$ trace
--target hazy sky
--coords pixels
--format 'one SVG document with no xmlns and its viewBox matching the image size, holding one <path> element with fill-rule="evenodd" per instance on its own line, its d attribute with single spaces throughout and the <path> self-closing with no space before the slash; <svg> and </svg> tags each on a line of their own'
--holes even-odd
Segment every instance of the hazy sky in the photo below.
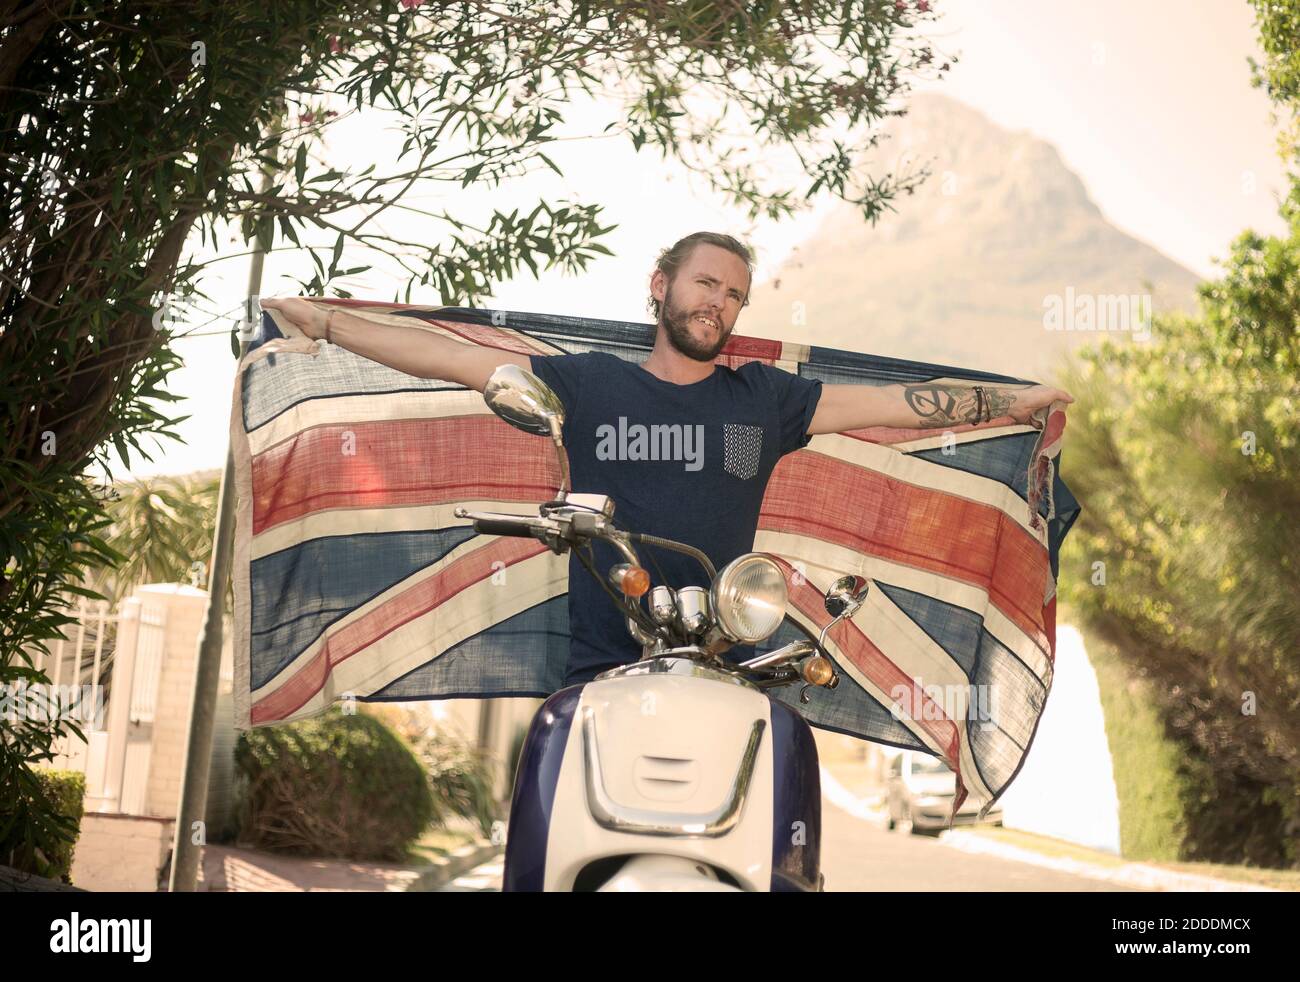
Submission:
<svg viewBox="0 0 1300 982">
<path fill-rule="evenodd" d="M 1248 226 L 1267 233 L 1281 231 L 1276 201 L 1283 185 L 1267 97 L 1251 86 L 1247 57 L 1257 54 L 1252 9 L 1242 0 L 1096 0 L 1091 4 L 1013 0 L 935 0 L 945 19 L 932 36 L 945 54 L 961 54 L 951 72 L 934 88 L 979 109 L 1000 125 L 1031 132 L 1056 146 L 1110 222 L 1207 277 L 1233 237 Z M 636 155 L 625 137 L 560 142 L 547 149 L 566 177 L 545 170 L 497 188 L 418 187 L 404 200 L 425 210 L 445 210 L 464 220 L 485 220 L 493 209 L 530 211 L 539 198 L 603 204 L 602 223 L 620 226 L 601 241 L 616 255 L 599 258 L 581 278 L 552 273 L 501 284 L 488 307 L 649 321 L 645 305 L 649 275 L 657 252 L 681 236 L 702 228 L 733 233 L 753 243 L 758 259 L 757 281 L 765 279 L 792 247 L 813 233 L 830 200 L 819 200 L 812 212 L 782 223 L 748 224 L 738 209 L 727 208 L 694 177 L 648 150 Z M 166 443 L 153 463 L 133 461 L 132 474 L 176 473 L 221 466 L 226 448 L 234 365 L 226 336 L 186 338 L 176 344 L 187 365 L 172 376 L 172 391 L 187 397 L 177 410 L 193 416 L 179 428 L 187 444 Z M 394 117 L 369 113 L 335 121 L 314 166 L 396 172 L 401 139 Z M 191 330 L 229 328 L 246 292 L 247 256 L 237 256 L 212 265 L 204 288 L 214 298 L 210 310 L 189 320 Z M 297 294 L 286 273 L 308 278 L 312 266 L 303 250 L 279 249 L 268 257 L 261 295 Z M 376 224 L 386 232 L 410 241 L 439 241 L 449 230 L 438 220 L 389 209 Z M 596 134 L 619 115 L 617 101 L 566 107 L 570 134 Z M 356 296 L 389 301 L 404 278 L 380 267 L 342 283 Z M 344 254 L 344 267 L 376 262 L 374 254 Z M 225 254 L 242 253 L 246 247 L 230 241 Z M 430 290 L 413 301 L 437 303 Z M 333 238 L 309 240 L 328 248 Z"/>
</svg>

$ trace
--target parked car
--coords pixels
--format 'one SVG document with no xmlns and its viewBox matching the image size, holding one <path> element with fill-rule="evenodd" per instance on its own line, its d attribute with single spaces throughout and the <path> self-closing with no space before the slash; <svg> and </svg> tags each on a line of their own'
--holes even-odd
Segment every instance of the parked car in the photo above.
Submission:
<svg viewBox="0 0 1300 982">
<path fill-rule="evenodd" d="M 948 818 L 956 788 L 956 775 L 937 757 L 912 751 L 902 751 L 890 763 L 887 787 L 888 829 L 901 827 L 913 833 L 938 832 L 948 827 Z M 969 796 L 958 810 L 952 822 L 952 827 L 975 824 L 979 808 Z M 1002 807 L 996 802 L 983 820 L 983 824 L 1002 825 Z"/>
</svg>

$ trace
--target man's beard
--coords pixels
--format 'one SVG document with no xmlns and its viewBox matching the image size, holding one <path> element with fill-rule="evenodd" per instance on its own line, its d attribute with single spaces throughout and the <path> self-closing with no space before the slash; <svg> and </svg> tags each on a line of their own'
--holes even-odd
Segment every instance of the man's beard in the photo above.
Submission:
<svg viewBox="0 0 1300 982">
<path fill-rule="evenodd" d="M 714 360 L 729 338 L 730 330 L 720 330 L 718 338 L 711 344 L 702 344 L 693 337 L 690 328 L 690 320 L 698 313 L 677 308 L 673 303 L 670 285 L 666 293 L 661 321 L 664 325 L 669 342 L 676 350 L 690 358 L 702 362 L 709 362 Z"/>
</svg>

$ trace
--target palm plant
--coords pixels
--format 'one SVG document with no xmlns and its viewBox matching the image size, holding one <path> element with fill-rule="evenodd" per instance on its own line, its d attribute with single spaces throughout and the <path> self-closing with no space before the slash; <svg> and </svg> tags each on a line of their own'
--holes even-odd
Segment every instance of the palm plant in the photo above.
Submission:
<svg viewBox="0 0 1300 982">
<path fill-rule="evenodd" d="M 215 523 L 220 474 L 214 471 L 187 475 L 152 477 L 115 484 L 108 511 L 111 522 L 104 537 L 107 545 L 123 557 L 115 568 L 102 570 L 91 586 L 115 603 L 140 584 L 181 582 L 205 587 Z"/>
</svg>

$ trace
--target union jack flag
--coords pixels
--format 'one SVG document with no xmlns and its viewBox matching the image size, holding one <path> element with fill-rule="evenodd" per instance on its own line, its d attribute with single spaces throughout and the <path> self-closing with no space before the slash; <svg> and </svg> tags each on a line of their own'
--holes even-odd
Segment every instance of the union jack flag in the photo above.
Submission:
<svg viewBox="0 0 1300 982">
<path fill-rule="evenodd" d="M 412 377 L 334 346 L 310 341 L 273 311 L 266 311 L 238 372 L 231 413 L 238 501 L 235 572 L 236 717 L 240 729 L 311 717 L 348 695 L 360 701 L 547 695 L 560 688 L 568 655 L 567 560 L 533 540 L 476 534 L 455 507 L 528 513 L 552 497 L 561 477 L 551 442 L 519 431 L 493 416 L 479 392 L 449 382 Z M 823 606 L 825 588 L 844 573 L 863 576 L 870 586 L 864 608 L 832 629 L 825 640 L 842 680 L 835 690 L 812 688 L 804 705 L 794 686 L 772 691 L 817 727 L 941 757 L 959 778 L 954 812 L 968 794 L 986 809 L 1005 791 L 1029 751 L 1053 679 L 1057 553 L 1080 508 L 1056 471 L 1066 417 L 1058 403 L 1038 428 L 1005 418 L 946 430 L 873 428 L 821 435 L 779 461 L 766 490 L 753 549 L 774 555 L 786 571 L 790 602 L 785 626 L 756 649 L 762 653 L 821 630 L 830 619 Z M 638 362 L 649 356 L 656 328 L 650 324 L 509 311 L 317 299 L 372 321 L 415 327 L 464 343 L 535 355 L 603 351 Z M 1008 376 L 734 335 L 718 358 L 732 369 L 754 359 L 827 383 L 1024 383 Z M 494 588 L 494 579 L 508 568 L 510 589 Z"/>
</svg>

